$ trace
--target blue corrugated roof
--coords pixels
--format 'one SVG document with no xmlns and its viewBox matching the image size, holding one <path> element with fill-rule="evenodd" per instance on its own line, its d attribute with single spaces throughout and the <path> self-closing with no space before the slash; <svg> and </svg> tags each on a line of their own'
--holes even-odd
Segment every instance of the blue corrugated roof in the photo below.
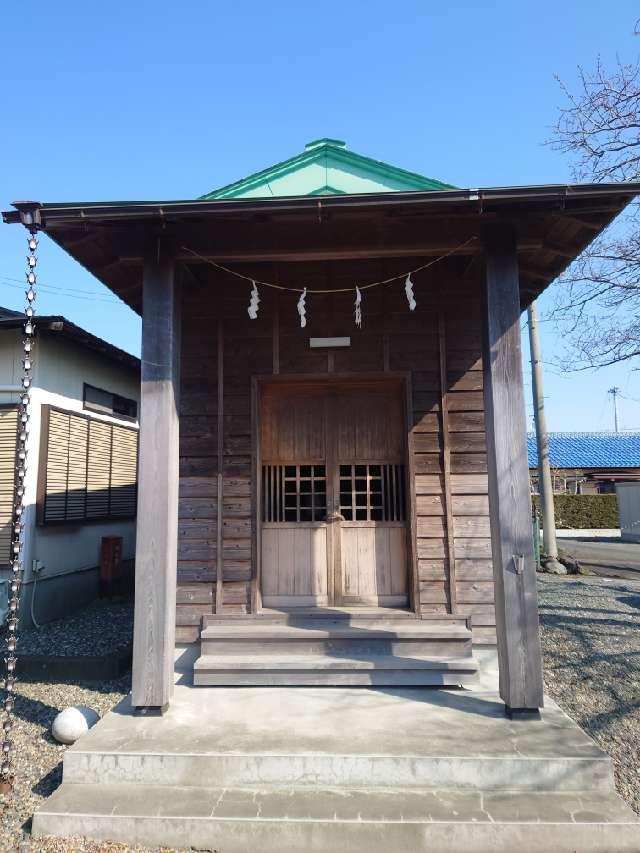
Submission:
<svg viewBox="0 0 640 853">
<path fill-rule="evenodd" d="M 640 467 L 640 432 L 554 432 L 549 434 L 550 462 L 553 467 L 562 468 L 598 468 L 609 469 L 635 467 Z M 528 433 L 527 438 L 529 468 L 537 467 L 538 457 L 534 433 Z"/>
</svg>

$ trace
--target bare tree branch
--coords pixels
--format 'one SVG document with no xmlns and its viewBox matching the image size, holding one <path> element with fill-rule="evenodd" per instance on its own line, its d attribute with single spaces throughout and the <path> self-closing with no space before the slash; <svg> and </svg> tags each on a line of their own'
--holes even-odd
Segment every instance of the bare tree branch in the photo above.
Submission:
<svg viewBox="0 0 640 853">
<path fill-rule="evenodd" d="M 570 266 L 555 285 L 555 305 L 551 315 L 567 343 L 563 364 L 565 369 L 578 370 L 608 365 L 640 357 L 640 208 L 636 202 Z M 640 180 L 640 62 L 626 64 L 619 61 L 612 72 L 608 72 L 598 57 L 594 72 L 578 69 L 579 84 L 576 93 L 558 79 L 566 104 L 560 108 L 550 145 L 572 158 L 574 179 L 596 182 Z M 640 34 L 640 18 L 635 25 L 635 34 Z"/>
</svg>

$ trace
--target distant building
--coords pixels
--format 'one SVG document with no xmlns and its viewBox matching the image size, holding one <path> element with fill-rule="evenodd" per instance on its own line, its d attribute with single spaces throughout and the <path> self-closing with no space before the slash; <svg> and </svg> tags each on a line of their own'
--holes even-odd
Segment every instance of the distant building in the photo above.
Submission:
<svg viewBox="0 0 640 853">
<path fill-rule="evenodd" d="M 640 480 L 640 432 L 558 432 L 549 434 L 551 472 L 554 493 L 591 494 L 616 492 L 616 483 Z M 531 433 L 528 437 L 528 460 L 533 493 L 538 493 L 537 452 L 535 435 Z"/>
<path fill-rule="evenodd" d="M 61 316 L 36 317 L 36 338 L 27 446 L 28 450 L 23 517 L 26 528 L 24 556 L 24 589 L 21 599 L 21 625 L 31 624 L 33 612 L 38 623 L 54 620 L 97 597 L 99 586 L 99 555 L 102 536 L 122 536 L 124 561 L 134 557 L 137 484 L 137 461 L 140 360 L 74 325 Z M 0 307 L 0 617 L 6 611 L 13 507 L 17 485 L 15 454 L 19 425 L 17 404 L 22 374 L 24 314 Z"/>
</svg>

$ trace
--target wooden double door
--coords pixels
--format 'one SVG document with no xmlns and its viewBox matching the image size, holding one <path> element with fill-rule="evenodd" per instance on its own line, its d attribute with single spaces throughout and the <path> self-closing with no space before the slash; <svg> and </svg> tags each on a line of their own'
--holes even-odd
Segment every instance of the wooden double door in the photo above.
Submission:
<svg viewBox="0 0 640 853">
<path fill-rule="evenodd" d="M 367 605 L 400 607 L 408 604 L 406 445 L 405 389 L 400 381 L 370 381 L 324 380 L 264 383 L 260 397 L 260 437 L 261 594 L 264 607 L 318 607 Z"/>
</svg>

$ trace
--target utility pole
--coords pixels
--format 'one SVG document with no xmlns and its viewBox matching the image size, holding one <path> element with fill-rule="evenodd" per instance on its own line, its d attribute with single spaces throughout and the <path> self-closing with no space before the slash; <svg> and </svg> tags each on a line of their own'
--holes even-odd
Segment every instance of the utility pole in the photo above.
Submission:
<svg viewBox="0 0 640 853">
<path fill-rule="evenodd" d="M 613 386 L 612 388 L 608 389 L 608 393 L 612 395 L 613 400 L 614 420 L 614 430 L 617 434 L 619 430 L 618 425 L 618 419 L 617 400 L 620 390 L 618 386 Z"/>
<path fill-rule="evenodd" d="M 538 325 L 537 303 L 534 301 L 527 310 L 532 373 L 532 386 L 534 417 L 538 462 L 538 471 L 539 489 L 542 514 L 543 538 L 543 550 L 547 558 L 544 568 L 555 573 L 566 573 L 565 569 L 558 561 L 553 494 L 550 466 L 548 437 L 544 407 L 544 396 L 542 366 Z"/>
</svg>

